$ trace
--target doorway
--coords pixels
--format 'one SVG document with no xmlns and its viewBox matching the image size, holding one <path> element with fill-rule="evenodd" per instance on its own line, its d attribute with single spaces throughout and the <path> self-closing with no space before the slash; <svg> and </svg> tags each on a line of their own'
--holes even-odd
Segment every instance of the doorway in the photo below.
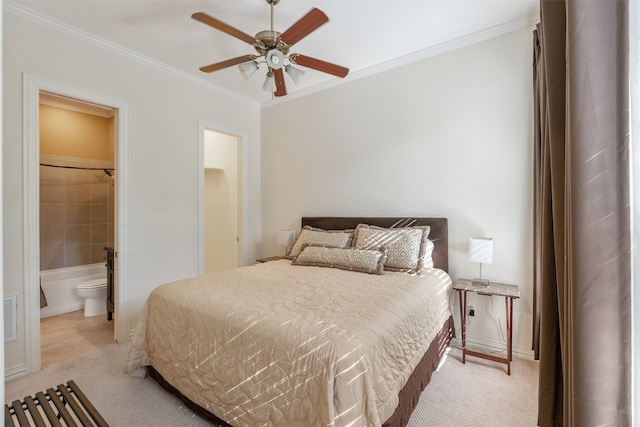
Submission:
<svg viewBox="0 0 640 427">
<path fill-rule="evenodd" d="M 39 180 L 40 148 L 40 137 L 39 110 L 41 95 L 45 93 L 85 105 L 113 110 L 114 115 L 112 152 L 115 152 L 114 168 L 118 173 L 113 175 L 114 192 L 113 239 L 115 255 L 113 337 L 115 341 L 128 339 L 127 311 L 128 283 L 125 279 L 128 275 L 127 257 L 128 251 L 127 225 L 128 221 L 128 159 L 122 154 L 127 152 L 128 142 L 128 103 L 120 100 L 25 74 L 24 79 L 24 175 L 24 240 L 25 244 L 24 257 L 24 308 L 26 357 L 25 374 L 41 370 L 40 327 L 40 184 Z M 109 168 L 101 166 L 101 170 Z"/>
<path fill-rule="evenodd" d="M 204 129 L 204 253 L 205 259 L 204 268 L 204 274 L 238 267 L 239 263 L 238 202 L 238 148 L 239 142 L 237 136 Z"/>
<path fill-rule="evenodd" d="M 200 169 L 200 274 L 204 274 L 234 268 L 243 265 L 242 254 L 242 188 L 243 184 L 242 175 L 243 140 L 241 136 L 232 132 L 222 131 L 215 126 L 200 121 L 199 137 Z"/>
<path fill-rule="evenodd" d="M 63 349 L 71 347 L 76 351 L 93 349 L 93 343 L 114 342 L 113 304 L 114 282 L 108 280 L 108 267 L 114 248 L 115 197 L 116 185 L 114 130 L 116 109 L 105 107 L 41 91 L 39 95 L 39 197 L 40 271 L 41 363 L 44 367 L 64 354 Z M 95 331 L 92 335 L 83 334 L 83 328 Z M 68 342 L 77 336 L 91 339 L 78 339 L 76 343 Z M 92 287 L 80 291 L 75 287 L 83 285 Z"/>
</svg>

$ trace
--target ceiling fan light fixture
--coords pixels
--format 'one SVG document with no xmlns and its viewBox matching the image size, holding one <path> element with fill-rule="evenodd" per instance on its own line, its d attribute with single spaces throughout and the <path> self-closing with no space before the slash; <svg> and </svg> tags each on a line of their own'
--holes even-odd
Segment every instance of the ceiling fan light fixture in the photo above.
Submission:
<svg viewBox="0 0 640 427">
<path fill-rule="evenodd" d="M 281 69 L 284 65 L 284 55 L 280 51 L 276 49 L 272 49 L 267 53 L 266 57 L 266 61 L 270 68 L 277 69 Z"/>
<path fill-rule="evenodd" d="M 273 72 L 269 71 L 266 76 L 265 80 L 263 84 L 262 89 L 273 94 L 276 90 L 274 74 Z"/>
<path fill-rule="evenodd" d="M 329 21 L 327 15 L 318 8 L 313 8 L 282 33 L 274 30 L 274 6 L 278 4 L 280 0 L 265 0 L 271 9 L 270 29 L 261 31 L 252 36 L 217 19 L 203 12 L 198 12 L 191 15 L 193 19 L 253 46 L 258 55 L 247 54 L 205 66 L 200 68 L 201 72 L 209 73 L 233 66 L 239 66 L 239 70 L 245 79 L 249 79 L 259 68 L 259 63 L 265 62 L 268 68 L 268 72 L 262 88 L 280 98 L 287 94 L 284 72 L 297 84 L 306 72 L 296 68 L 290 64 L 301 66 L 343 78 L 347 76 L 349 69 L 332 63 L 290 52 L 290 48 L 295 44 Z"/>
<path fill-rule="evenodd" d="M 301 80 L 305 73 L 304 71 L 291 65 L 287 65 L 285 68 L 285 71 L 294 82 L 296 84 Z"/>
<path fill-rule="evenodd" d="M 239 65 L 238 67 L 243 77 L 247 80 L 257 71 L 259 66 L 257 61 L 249 61 L 251 62 L 246 62 Z"/>
</svg>

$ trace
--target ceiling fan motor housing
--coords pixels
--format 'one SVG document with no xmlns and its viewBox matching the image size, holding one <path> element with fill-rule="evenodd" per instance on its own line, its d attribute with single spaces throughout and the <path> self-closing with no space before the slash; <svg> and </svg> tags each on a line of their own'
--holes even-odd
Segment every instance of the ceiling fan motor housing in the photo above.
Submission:
<svg viewBox="0 0 640 427">
<path fill-rule="evenodd" d="M 290 47 L 282 42 L 280 39 L 281 33 L 277 31 L 269 30 L 265 30 L 256 34 L 255 39 L 254 47 L 261 56 L 265 56 L 269 50 L 273 49 L 277 49 L 283 53 L 283 55 L 287 55 L 289 53 Z"/>
</svg>

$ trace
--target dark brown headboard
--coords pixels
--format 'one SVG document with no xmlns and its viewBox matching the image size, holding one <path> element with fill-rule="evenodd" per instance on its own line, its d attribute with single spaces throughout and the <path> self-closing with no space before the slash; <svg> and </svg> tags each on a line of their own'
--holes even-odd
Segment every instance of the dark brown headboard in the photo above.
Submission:
<svg viewBox="0 0 640 427">
<path fill-rule="evenodd" d="M 428 238 L 434 242 L 434 250 L 432 255 L 434 266 L 448 272 L 448 223 L 447 218 L 420 218 L 376 217 L 302 217 L 302 226 L 307 225 L 327 230 L 354 229 L 359 223 L 374 225 L 387 228 L 409 226 L 418 226 L 429 225 L 431 230 Z"/>
</svg>

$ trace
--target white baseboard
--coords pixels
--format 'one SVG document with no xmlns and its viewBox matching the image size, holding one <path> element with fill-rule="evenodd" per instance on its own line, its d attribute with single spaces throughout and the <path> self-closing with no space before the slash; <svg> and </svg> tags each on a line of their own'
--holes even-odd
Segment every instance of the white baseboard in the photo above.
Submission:
<svg viewBox="0 0 640 427">
<path fill-rule="evenodd" d="M 506 348 L 505 344 L 499 341 L 489 340 L 476 337 L 467 337 L 467 347 L 481 352 L 491 354 L 503 352 L 506 352 Z M 531 361 L 535 361 L 533 350 L 514 345 L 512 349 L 513 356 L 517 358 Z M 462 343 L 460 338 L 456 337 L 451 340 L 451 346 L 462 349 Z"/>
<path fill-rule="evenodd" d="M 9 368 L 5 369 L 4 375 L 5 381 L 5 383 L 8 382 L 15 380 L 24 376 L 27 374 L 26 369 L 26 364 L 22 364 Z"/>
</svg>

